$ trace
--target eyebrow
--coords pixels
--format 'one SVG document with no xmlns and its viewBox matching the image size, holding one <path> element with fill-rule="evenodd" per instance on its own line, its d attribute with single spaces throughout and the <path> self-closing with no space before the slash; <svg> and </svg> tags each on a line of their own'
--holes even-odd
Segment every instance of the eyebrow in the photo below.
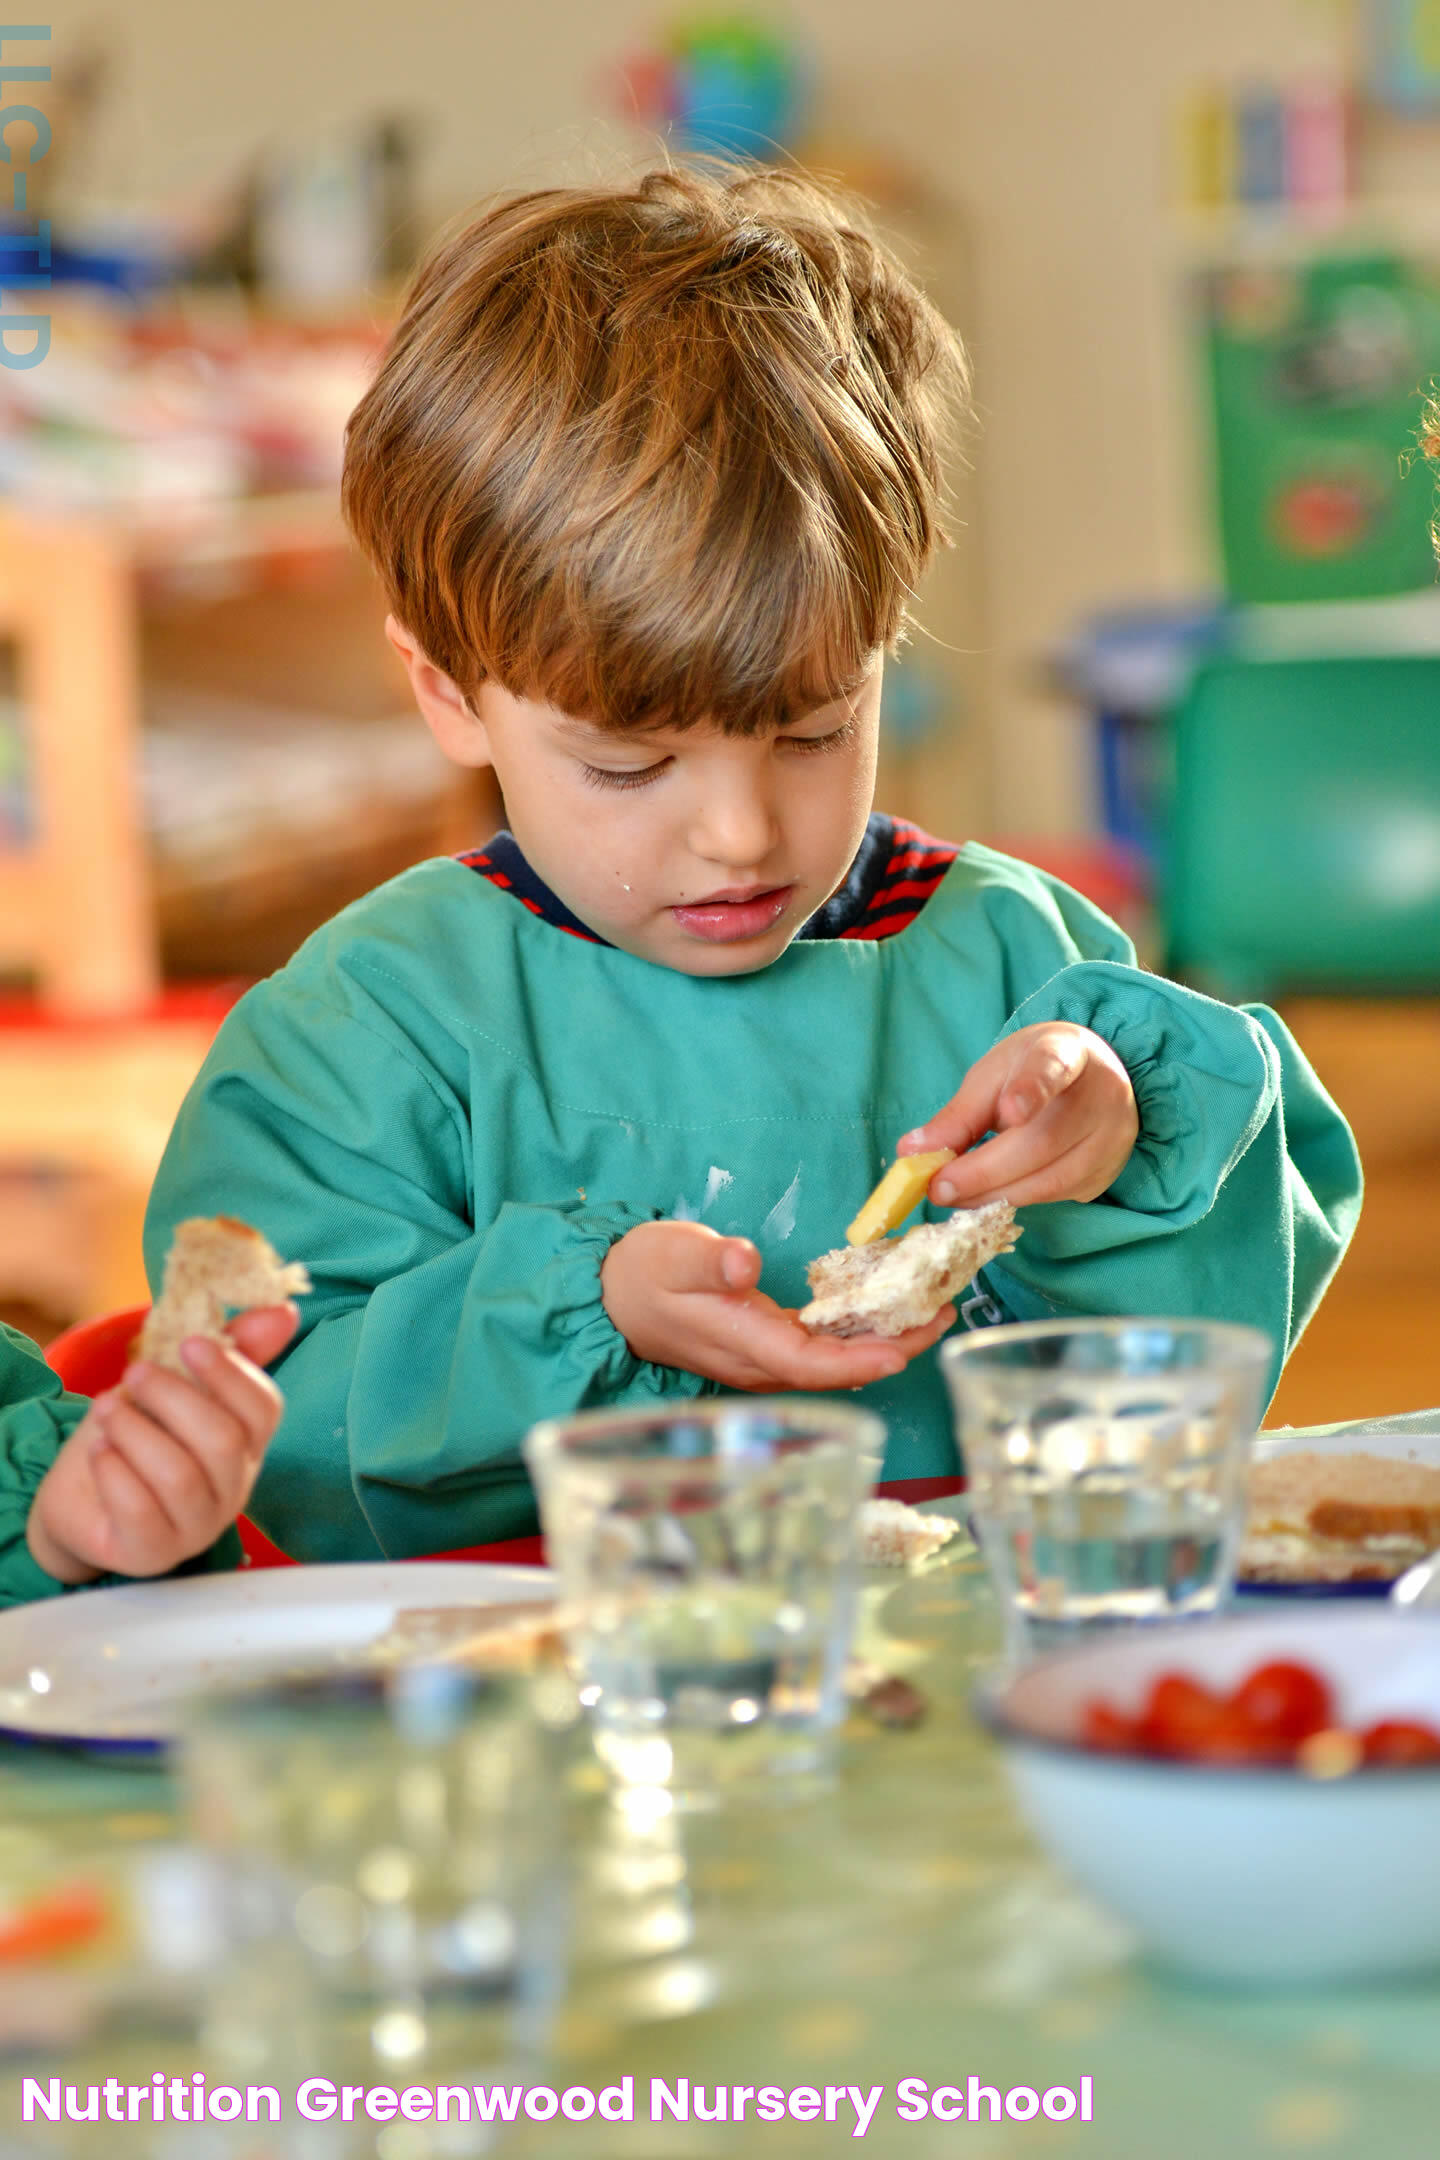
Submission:
<svg viewBox="0 0 1440 2160">
<path fill-rule="evenodd" d="M 626 734 L 613 728 L 608 728 L 576 716 L 558 713 L 554 723 L 556 732 L 580 746 L 626 741 Z"/>
</svg>

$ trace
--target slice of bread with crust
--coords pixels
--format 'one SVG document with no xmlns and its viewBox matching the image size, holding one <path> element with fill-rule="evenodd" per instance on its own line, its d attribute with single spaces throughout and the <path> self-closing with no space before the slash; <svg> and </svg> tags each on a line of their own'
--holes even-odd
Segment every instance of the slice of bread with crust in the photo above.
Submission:
<svg viewBox="0 0 1440 2160">
<path fill-rule="evenodd" d="M 187 1371 L 179 1354 L 182 1341 L 197 1336 L 222 1340 L 227 1319 L 234 1312 L 278 1304 L 311 1290 L 310 1278 L 303 1264 L 283 1262 L 264 1236 L 249 1225 L 224 1215 L 213 1218 L 191 1218 L 177 1225 L 166 1259 L 161 1293 L 147 1317 L 137 1344 L 137 1356 L 179 1372 Z"/>
<path fill-rule="evenodd" d="M 929 1322 L 990 1260 L 1013 1249 L 1020 1234 L 1009 1202 L 997 1201 L 973 1210 L 959 1210 L 942 1223 L 922 1224 L 901 1237 L 830 1251 L 810 1264 L 807 1275 L 813 1302 L 798 1312 L 800 1323 L 813 1332 L 844 1336 L 868 1333 L 892 1337 Z"/>
<path fill-rule="evenodd" d="M 1440 1547 L 1440 1467 L 1360 1452 L 1333 1455 L 1307 1450 L 1256 1460 L 1251 1469 L 1248 1518 L 1239 1559 L 1240 1578 L 1255 1581 L 1384 1581 L 1397 1577 L 1414 1562 Z"/>
</svg>

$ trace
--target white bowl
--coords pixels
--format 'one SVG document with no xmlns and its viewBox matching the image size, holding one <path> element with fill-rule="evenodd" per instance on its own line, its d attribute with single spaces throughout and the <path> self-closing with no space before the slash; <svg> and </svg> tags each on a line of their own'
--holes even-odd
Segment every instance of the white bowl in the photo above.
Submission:
<svg viewBox="0 0 1440 2160">
<path fill-rule="evenodd" d="M 1410 1716 L 1440 1728 L 1440 1620 L 1383 1609 L 1229 1619 L 1123 1631 L 1049 1657 L 981 1692 L 977 1711 L 1002 1744 L 1023 1812 L 1038 1837 L 1074 1879 L 1132 1927 L 1149 1951 L 1194 1974 L 1251 1984 L 1312 1982 L 1413 1973 L 1440 1965 L 1440 1768 L 1365 1768 L 1328 1781 L 1286 1767 L 1219 1767 L 1093 1749 L 1078 1739 L 1083 1706 L 1098 1696 L 1135 1715 L 1160 1672 L 1181 1670 L 1217 1692 L 1228 1692 L 1256 1666 L 1280 1657 L 1308 1664 L 1332 1684 L 1339 1724 L 1360 1728 L 1380 1718 Z"/>
</svg>

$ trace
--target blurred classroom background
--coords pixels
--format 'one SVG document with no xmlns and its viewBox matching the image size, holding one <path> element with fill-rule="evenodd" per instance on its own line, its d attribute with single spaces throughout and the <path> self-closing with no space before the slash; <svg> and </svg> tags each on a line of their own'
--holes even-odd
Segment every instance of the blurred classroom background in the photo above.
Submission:
<svg viewBox="0 0 1440 2160">
<path fill-rule="evenodd" d="M 227 1004 L 346 899 L 419 857 L 482 841 L 501 816 L 487 785 L 438 761 L 381 635 L 379 597 L 346 542 L 335 505 L 342 431 L 419 251 L 444 221 L 493 190 L 636 169 L 669 146 L 790 155 L 859 189 L 970 345 L 977 423 L 953 474 L 955 534 L 887 689 L 882 804 L 950 838 L 981 837 L 1058 870 L 1131 927 L 1146 958 L 1225 998 L 1266 998 L 1284 1012 L 1358 1131 L 1371 1189 L 1357 1245 L 1285 1378 L 1269 1421 L 1305 1423 L 1440 1403 L 1440 600 L 1429 533 L 1436 489 L 1421 452 L 1425 387 L 1440 375 L 1440 0 L 1012 0 L 800 0 L 710 14 L 544 0 L 527 9 L 323 0 L 202 11 L 171 0 L 52 0 L 45 29 L 5 34 L 13 204 L 0 225 L 0 1310 L 38 1335 L 145 1295 L 137 1244 L 144 1195 L 176 1104 Z"/>
</svg>

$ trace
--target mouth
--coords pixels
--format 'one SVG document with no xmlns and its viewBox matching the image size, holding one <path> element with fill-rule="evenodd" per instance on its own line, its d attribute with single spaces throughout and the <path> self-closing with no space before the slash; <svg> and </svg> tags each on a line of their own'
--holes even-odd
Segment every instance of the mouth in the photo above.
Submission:
<svg viewBox="0 0 1440 2160">
<path fill-rule="evenodd" d="M 682 929 L 709 942 L 726 943 L 762 935 L 776 924 L 796 892 L 793 884 L 771 888 L 729 891 L 711 895 L 694 903 L 671 907 L 670 914 Z"/>
</svg>

